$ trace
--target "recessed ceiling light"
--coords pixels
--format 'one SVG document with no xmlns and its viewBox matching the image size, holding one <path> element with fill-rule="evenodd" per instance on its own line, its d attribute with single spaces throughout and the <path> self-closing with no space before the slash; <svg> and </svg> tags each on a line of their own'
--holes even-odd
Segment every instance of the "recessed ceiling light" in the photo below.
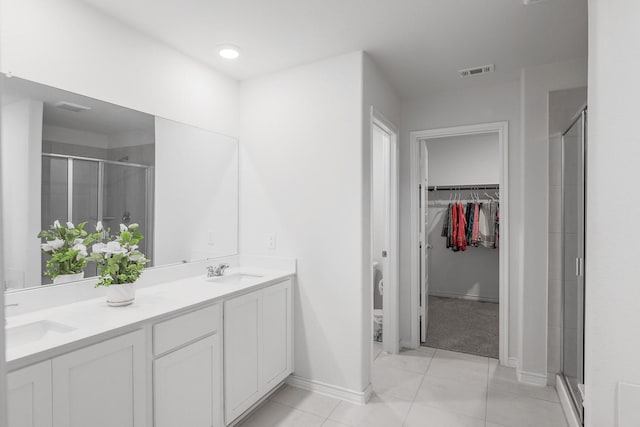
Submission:
<svg viewBox="0 0 640 427">
<path fill-rule="evenodd" d="M 223 45 L 225 46 L 220 46 L 218 49 L 218 53 L 222 58 L 227 59 L 235 59 L 239 57 L 240 56 L 240 52 L 238 48 L 234 46 L 230 45 Z"/>
</svg>

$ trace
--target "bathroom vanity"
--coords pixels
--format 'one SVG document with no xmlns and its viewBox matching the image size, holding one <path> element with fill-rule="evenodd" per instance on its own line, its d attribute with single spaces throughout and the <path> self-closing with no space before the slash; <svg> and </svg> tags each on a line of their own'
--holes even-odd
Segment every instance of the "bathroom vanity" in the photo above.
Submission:
<svg viewBox="0 0 640 427">
<path fill-rule="evenodd" d="M 107 307 L 103 296 L 45 308 L 9 317 L 7 327 L 7 352 L 9 392 L 9 427 L 97 427 L 106 426 L 131 427 L 222 426 L 231 424 L 276 388 L 293 372 L 292 303 L 295 266 L 291 269 L 233 268 L 223 276 L 208 279 L 202 274 L 145 286 L 138 290 L 135 303 L 127 307 Z"/>
</svg>

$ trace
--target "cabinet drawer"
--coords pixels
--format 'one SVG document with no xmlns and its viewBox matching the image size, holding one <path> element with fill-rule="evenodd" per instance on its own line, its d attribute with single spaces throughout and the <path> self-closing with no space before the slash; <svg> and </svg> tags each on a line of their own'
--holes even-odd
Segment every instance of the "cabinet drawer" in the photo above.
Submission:
<svg viewBox="0 0 640 427">
<path fill-rule="evenodd" d="M 220 327 L 220 317 L 221 313 L 220 304 L 215 305 L 204 308 L 158 323 L 153 326 L 153 341 L 154 355 L 158 355 L 209 334 L 216 332 Z"/>
</svg>

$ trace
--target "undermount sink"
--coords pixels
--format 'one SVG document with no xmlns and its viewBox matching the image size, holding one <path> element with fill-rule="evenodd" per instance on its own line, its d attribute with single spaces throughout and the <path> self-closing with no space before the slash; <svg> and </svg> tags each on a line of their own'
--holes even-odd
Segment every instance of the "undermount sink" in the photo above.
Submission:
<svg viewBox="0 0 640 427">
<path fill-rule="evenodd" d="M 75 330 L 75 328 L 55 322 L 44 320 L 11 327 L 12 326 L 6 328 L 6 335 L 7 347 L 12 347 L 26 345 L 41 340 L 54 334 L 63 334 Z"/>
<path fill-rule="evenodd" d="M 207 278 L 208 281 L 224 284 L 232 284 L 236 285 L 249 283 L 255 281 L 255 279 L 263 277 L 262 275 L 242 273 L 233 273 L 235 274 L 224 275 Z"/>
</svg>

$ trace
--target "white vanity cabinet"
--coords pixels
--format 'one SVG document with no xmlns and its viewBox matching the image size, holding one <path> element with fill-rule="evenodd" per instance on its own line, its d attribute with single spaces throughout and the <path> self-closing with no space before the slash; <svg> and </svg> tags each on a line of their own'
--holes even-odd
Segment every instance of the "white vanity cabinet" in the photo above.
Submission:
<svg viewBox="0 0 640 427">
<path fill-rule="evenodd" d="M 224 305 L 224 336 L 225 420 L 228 425 L 286 378 L 292 371 L 292 280 L 286 280 L 274 285 L 226 301 Z"/>
<path fill-rule="evenodd" d="M 53 396 L 53 427 L 146 427 L 146 380 L 145 333 L 139 330 L 80 349 L 52 359 Z"/>
<path fill-rule="evenodd" d="M 8 373 L 8 427 L 52 427 L 52 394 L 51 371 L 51 360 L 43 362 Z"/>
<path fill-rule="evenodd" d="M 155 359 L 153 363 L 154 413 L 154 427 L 221 427 L 223 422 L 222 411 L 222 362 L 221 335 L 221 314 L 220 304 L 204 308 L 164 321 L 154 326 L 154 354 L 169 352 Z"/>
</svg>

